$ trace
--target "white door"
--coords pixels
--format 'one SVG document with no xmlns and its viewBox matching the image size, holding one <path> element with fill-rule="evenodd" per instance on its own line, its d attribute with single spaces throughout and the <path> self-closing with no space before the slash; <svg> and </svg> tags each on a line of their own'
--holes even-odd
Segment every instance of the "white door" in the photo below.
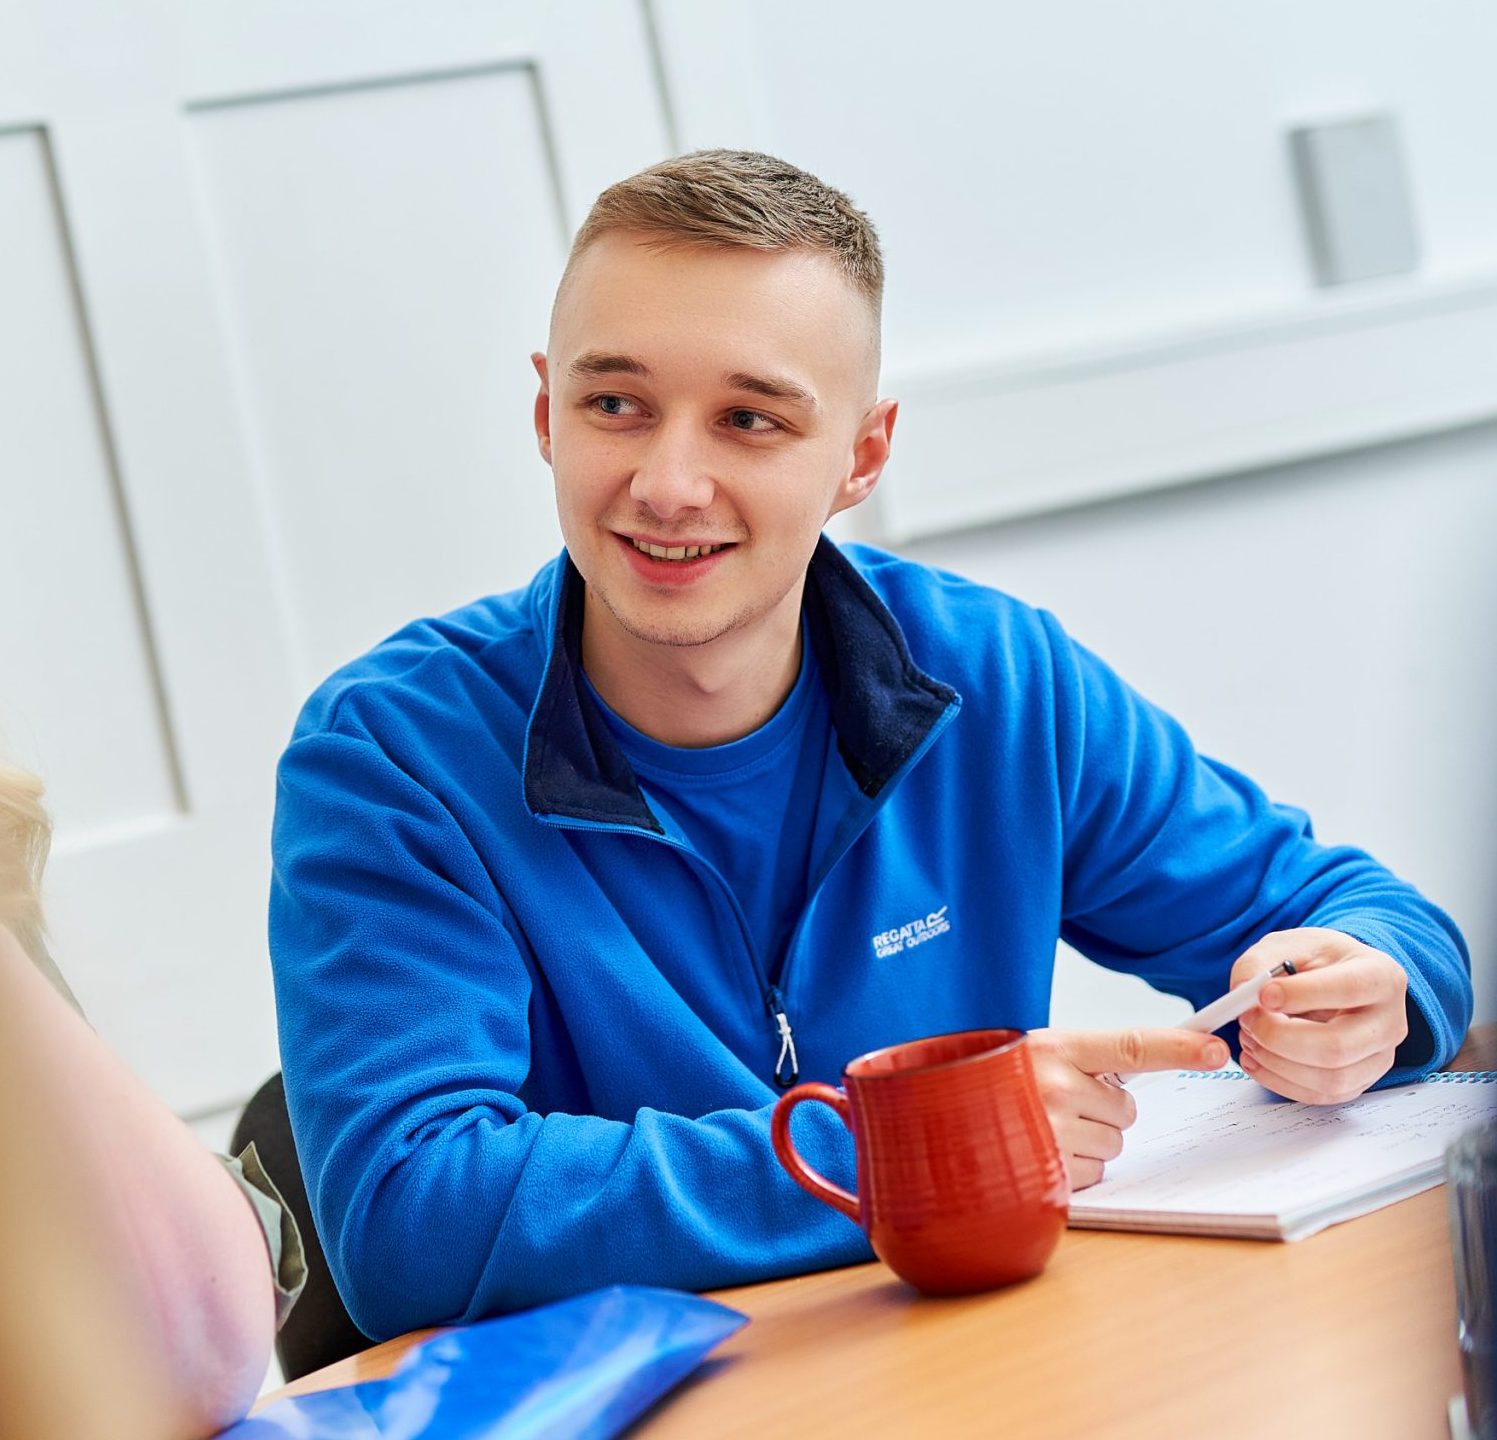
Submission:
<svg viewBox="0 0 1497 1440">
<path fill-rule="evenodd" d="M 59 833 L 49 883 L 54 949 L 97 1027 L 178 1111 L 201 1114 L 243 1097 L 276 1063 L 264 921 L 274 762 L 302 697 L 330 670 L 409 618 L 523 582 L 558 546 L 549 480 L 531 442 L 529 351 L 543 345 L 549 300 L 571 232 L 598 188 L 670 150 L 641 3 L 234 3 L 212 0 L 0 0 L 0 750 L 47 777 Z"/>
</svg>

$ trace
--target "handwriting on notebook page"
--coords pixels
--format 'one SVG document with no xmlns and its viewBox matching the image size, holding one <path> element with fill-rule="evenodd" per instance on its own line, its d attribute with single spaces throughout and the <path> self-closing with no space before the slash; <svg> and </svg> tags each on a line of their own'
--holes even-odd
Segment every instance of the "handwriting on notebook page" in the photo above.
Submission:
<svg viewBox="0 0 1497 1440">
<path fill-rule="evenodd" d="M 1109 1164 L 1102 1183 L 1077 1197 L 1090 1209 L 1104 1204 L 1151 1210 L 1183 1208 L 1193 1211 L 1284 1212 L 1349 1189 L 1378 1184 L 1405 1172 L 1427 1167 L 1453 1135 L 1493 1113 L 1497 1085 L 1441 1085 L 1424 1082 L 1375 1093 L 1335 1106 L 1319 1107 L 1278 1099 L 1236 1070 L 1216 1073 L 1186 1072 L 1140 1077 L 1132 1086 L 1138 1106 L 1138 1122 L 1125 1135 L 1124 1155 Z"/>
</svg>

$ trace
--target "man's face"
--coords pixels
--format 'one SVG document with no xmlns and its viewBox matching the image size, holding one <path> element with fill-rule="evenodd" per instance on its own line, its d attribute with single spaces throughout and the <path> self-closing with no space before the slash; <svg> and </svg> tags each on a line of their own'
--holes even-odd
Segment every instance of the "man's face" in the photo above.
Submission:
<svg viewBox="0 0 1497 1440">
<path fill-rule="evenodd" d="M 589 586 L 590 643 L 607 642 L 594 626 L 655 646 L 699 646 L 798 614 L 803 578 L 821 528 L 830 515 L 865 498 L 881 469 L 894 416 L 892 401 L 875 405 L 876 333 L 867 304 L 825 256 L 732 249 L 653 250 L 629 234 L 605 235 L 578 259 L 557 300 L 547 356 L 534 358 L 542 383 L 535 416 L 542 453 L 553 468 L 561 527 L 570 555 Z"/>
</svg>

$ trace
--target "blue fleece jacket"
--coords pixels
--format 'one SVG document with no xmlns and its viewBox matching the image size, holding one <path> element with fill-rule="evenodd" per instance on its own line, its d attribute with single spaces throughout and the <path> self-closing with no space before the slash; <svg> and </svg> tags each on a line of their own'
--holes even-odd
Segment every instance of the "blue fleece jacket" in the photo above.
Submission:
<svg viewBox="0 0 1497 1440">
<path fill-rule="evenodd" d="M 790 1074 L 776 1015 L 792 1025 L 800 1077 L 835 1081 L 852 1055 L 912 1037 L 970 1027 L 1046 1025 L 1056 938 L 1198 1006 L 1222 992 L 1234 957 L 1267 931 L 1312 923 L 1342 929 L 1394 955 L 1409 971 L 1411 1031 L 1389 1080 L 1409 1078 L 1449 1059 L 1470 1020 L 1469 960 L 1451 920 L 1362 852 L 1317 845 L 1303 813 L 1273 804 L 1243 775 L 1196 754 L 1181 728 L 1065 635 L 1055 620 L 999 593 L 870 549 L 821 543 L 808 573 L 803 623 L 831 701 L 841 763 L 827 766 L 818 821 L 818 862 L 773 986 L 720 876 L 652 814 L 579 670 L 582 582 L 564 554 L 526 588 L 405 629 L 329 679 L 307 703 L 279 770 L 271 933 L 286 1090 L 311 1202 L 332 1272 L 356 1322 L 371 1337 L 527 1306 L 614 1281 L 704 1289 L 860 1260 L 870 1253 L 858 1228 L 801 1192 L 779 1169 L 769 1143 L 769 1110 Z M 851 1186 L 852 1144 L 829 1110 L 798 1114 L 796 1140 L 812 1165 Z"/>
</svg>

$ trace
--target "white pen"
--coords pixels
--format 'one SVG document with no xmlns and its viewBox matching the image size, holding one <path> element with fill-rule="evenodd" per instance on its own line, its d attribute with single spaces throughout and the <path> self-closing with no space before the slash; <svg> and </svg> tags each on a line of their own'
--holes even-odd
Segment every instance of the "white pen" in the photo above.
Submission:
<svg viewBox="0 0 1497 1440">
<path fill-rule="evenodd" d="M 1192 1032 L 1209 1034 L 1231 1021 L 1236 1020 L 1256 1005 L 1262 990 L 1272 980 L 1297 973 L 1293 962 L 1285 961 L 1267 972 L 1262 973 L 1235 987 L 1219 998 L 1196 1011 L 1173 1027 Z M 1121 1085 L 1133 1077 L 1108 1073 L 1097 1077 L 1107 1083 Z"/>
</svg>

